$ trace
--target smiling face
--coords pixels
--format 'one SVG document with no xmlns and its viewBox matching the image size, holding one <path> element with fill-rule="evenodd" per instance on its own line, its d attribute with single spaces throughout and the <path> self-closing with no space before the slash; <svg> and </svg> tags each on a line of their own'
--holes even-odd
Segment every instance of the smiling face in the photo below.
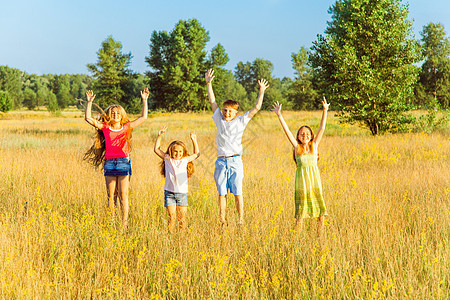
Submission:
<svg viewBox="0 0 450 300">
<path fill-rule="evenodd" d="M 229 106 L 227 106 L 225 105 L 222 110 L 222 114 L 225 120 L 226 121 L 230 121 L 234 119 L 237 115 L 237 110 Z"/>
<path fill-rule="evenodd" d="M 299 129 L 297 137 L 298 141 L 299 141 L 303 144 L 307 144 L 313 137 L 313 135 L 311 129 L 305 126 Z"/>
<path fill-rule="evenodd" d="M 171 158 L 177 160 L 179 160 L 183 158 L 184 152 L 184 148 L 180 145 L 175 145 L 172 147 L 171 156 L 172 154 Z"/>
<path fill-rule="evenodd" d="M 120 123 L 120 122 L 122 119 L 122 115 L 120 111 L 119 107 L 114 107 L 111 109 L 110 116 L 110 121 L 112 124 L 116 123 Z"/>
</svg>

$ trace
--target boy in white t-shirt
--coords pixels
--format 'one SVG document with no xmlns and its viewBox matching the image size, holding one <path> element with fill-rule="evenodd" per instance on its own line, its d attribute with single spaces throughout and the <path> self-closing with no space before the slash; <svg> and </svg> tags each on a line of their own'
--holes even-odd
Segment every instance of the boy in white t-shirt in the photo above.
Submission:
<svg viewBox="0 0 450 300">
<path fill-rule="evenodd" d="M 207 86 L 208 96 L 211 108 L 214 113 L 212 117 L 216 125 L 217 129 L 216 141 L 217 145 L 217 159 L 215 163 L 215 169 L 214 176 L 219 196 L 219 204 L 220 220 L 223 225 L 227 225 L 226 216 L 226 207 L 227 201 L 226 196 L 230 191 L 235 197 L 235 202 L 239 217 L 239 224 L 243 225 L 243 206 L 242 183 L 244 175 L 243 172 L 243 166 L 241 157 L 242 153 L 242 136 L 246 126 L 252 117 L 260 110 L 266 88 L 269 87 L 268 83 L 265 79 L 258 80 L 260 88 L 259 93 L 255 107 L 250 110 L 243 115 L 237 117 L 239 106 L 238 102 L 232 100 L 228 100 L 223 103 L 222 112 L 216 103 L 212 85 L 214 71 L 211 69 L 205 73 L 205 79 Z"/>
</svg>

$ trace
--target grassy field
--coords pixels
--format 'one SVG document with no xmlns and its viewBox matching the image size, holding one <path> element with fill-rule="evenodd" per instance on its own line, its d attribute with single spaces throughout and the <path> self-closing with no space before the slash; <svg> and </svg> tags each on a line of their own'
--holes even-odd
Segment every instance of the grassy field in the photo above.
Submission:
<svg viewBox="0 0 450 300">
<path fill-rule="evenodd" d="M 221 230 L 218 220 L 217 194 L 213 177 L 215 153 L 215 128 L 210 114 L 155 114 L 133 132 L 133 172 L 130 191 L 130 230 L 124 234 L 119 225 L 111 223 L 106 208 L 106 191 L 102 172 L 82 161 L 83 152 L 91 145 L 94 129 L 85 123 L 80 112 L 64 113 L 57 118 L 42 112 L 25 114 L 12 112 L 0 118 L 0 298 L 16 299 L 69 298 L 158 299 L 163 298 L 242 299 L 368 299 L 372 298 L 411 299 L 448 299 L 450 287 L 450 158 L 450 130 L 433 134 L 411 133 L 373 137 L 366 131 L 354 126 L 340 125 L 331 113 L 321 146 L 319 166 L 329 215 L 326 220 L 324 237 L 315 238 L 315 220 L 307 221 L 302 232 L 292 230 L 294 210 L 294 183 L 295 169 L 290 146 L 273 113 L 261 112 L 251 121 L 244 135 L 244 194 L 246 226 L 239 230 L 233 200 L 229 204 L 228 216 L 229 228 Z M 166 213 L 163 203 L 164 180 L 158 169 L 159 158 L 152 152 L 157 131 L 162 124 L 170 126 L 162 142 L 163 149 L 174 139 L 184 140 L 192 152 L 188 131 L 196 129 L 202 155 L 195 163 L 196 172 L 190 181 L 189 204 L 189 226 L 185 235 L 169 235 L 166 229 Z M 303 123 L 318 129 L 320 112 L 285 112 L 285 119 L 294 132 Z"/>
</svg>

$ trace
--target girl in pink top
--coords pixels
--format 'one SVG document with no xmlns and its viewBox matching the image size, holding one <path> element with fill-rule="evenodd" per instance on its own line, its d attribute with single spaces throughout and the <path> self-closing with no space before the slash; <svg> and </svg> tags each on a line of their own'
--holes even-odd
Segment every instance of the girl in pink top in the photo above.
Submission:
<svg viewBox="0 0 450 300">
<path fill-rule="evenodd" d="M 87 103 L 85 113 L 85 120 L 91 125 L 97 129 L 97 136 L 93 145 L 85 154 L 84 159 L 87 160 L 97 167 L 103 163 L 108 199 L 108 206 L 114 216 L 114 210 L 117 203 L 117 196 L 120 200 L 120 204 L 122 213 L 122 223 L 125 230 L 127 230 L 129 205 L 128 202 L 128 193 L 130 177 L 132 173 L 130 157 L 129 157 L 131 149 L 130 144 L 132 130 L 143 123 L 147 118 L 148 107 L 147 100 L 150 92 L 145 88 L 141 95 L 143 106 L 141 116 L 135 120 L 130 122 L 124 109 L 119 105 L 110 105 L 101 116 L 99 120 L 94 119 L 91 114 L 92 104 L 95 97 L 92 90 L 86 91 Z"/>
<path fill-rule="evenodd" d="M 190 156 L 184 143 L 180 141 L 173 141 L 169 146 L 165 153 L 160 149 L 161 139 L 168 127 L 164 126 L 159 130 L 154 149 L 155 153 L 163 160 L 161 163 L 161 173 L 165 178 L 164 195 L 165 193 L 165 205 L 168 215 L 168 229 L 172 234 L 174 231 L 176 219 L 178 213 L 179 225 L 179 229 L 184 230 L 187 225 L 186 219 L 188 203 L 187 199 L 188 185 L 188 178 L 192 176 L 194 169 L 192 161 L 196 159 L 200 156 L 196 135 L 193 131 L 190 134 L 194 149 L 194 154 Z"/>
</svg>

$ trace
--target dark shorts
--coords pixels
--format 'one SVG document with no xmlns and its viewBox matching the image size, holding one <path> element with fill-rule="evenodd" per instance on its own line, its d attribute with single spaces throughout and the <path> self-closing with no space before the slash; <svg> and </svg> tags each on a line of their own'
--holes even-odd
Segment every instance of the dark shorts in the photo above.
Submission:
<svg viewBox="0 0 450 300">
<path fill-rule="evenodd" d="M 183 206 L 187 207 L 188 205 L 188 201 L 187 194 L 183 193 L 175 193 L 168 191 L 165 190 L 164 193 L 164 199 L 165 201 L 164 206 L 166 207 L 175 205 L 178 206 Z"/>
<path fill-rule="evenodd" d="M 129 157 L 124 158 L 105 159 L 104 170 L 104 176 L 114 177 L 119 176 L 123 176 L 132 175 L 132 170 L 131 161 Z"/>
</svg>

